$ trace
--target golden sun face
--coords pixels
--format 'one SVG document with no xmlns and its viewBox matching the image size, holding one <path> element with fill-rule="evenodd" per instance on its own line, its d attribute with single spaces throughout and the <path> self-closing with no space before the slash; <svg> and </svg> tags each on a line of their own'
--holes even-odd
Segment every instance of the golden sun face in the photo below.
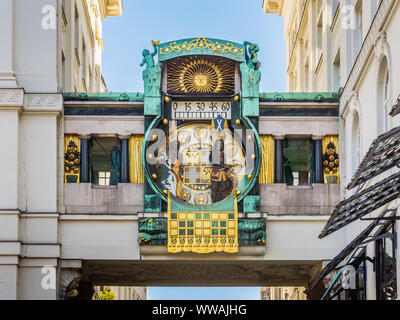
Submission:
<svg viewBox="0 0 400 320">
<path fill-rule="evenodd" d="M 199 87 L 205 87 L 207 85 L 208 81 L 208 77 L 206 75 L 202 74 L 199 74 L 194 77 L 194 83 Z"/>
<path fill-rule="evenodd" d="M 178 58 L 168 62 L 168 92 L 174 94 L 206 94 L 210 93 L 233 94 L 234 90 L 234 83 L 235 63 L 227 59 L 203 56 L 189 56 L 187 57 Z"/>
</svg>

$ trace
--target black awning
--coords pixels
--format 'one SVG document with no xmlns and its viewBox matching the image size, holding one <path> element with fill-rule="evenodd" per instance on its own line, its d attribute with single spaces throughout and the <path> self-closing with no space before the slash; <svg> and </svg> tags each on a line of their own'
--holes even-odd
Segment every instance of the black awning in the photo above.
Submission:
<svg viewBox="0 0 400 320">
<path fill-rule="evenodd" d="M 400 127 L 398 127 L 378 137 L 372 144 L 368 152 L 360 165 L 351 181 L 347 187 L 349 190 L 364 183 L 370 179 L 394 167 L 400 163 Z"/>
<path fill-rule="evenodd" d="M 324 228 L 319 237 L 321 239 L 334 232 L 344 227 L 354 221 L 380 208 L 386 204 L 396 199 L 400 194 L 400 172 L 399 172 L 357 194 L 344 201 L 340 202 L 335 208 L 331 217 Z"/>
<path fill-rule="evenodd" d="M 364 230 L 348 245 L 334 258 L 330 262 L 320 273 L 313 282 L 308 290 L 311 290 L 322 280 L 331 272 L 337 268 L 345 259 L 349 257 L 348 261 L 346 261 L 345 265 L 351 265 L 355 261 L 356 261 L 359 255 L 362 254 L 363 250 L 357 250 L 372 233 L 372 237 L 376 236 L 380 231 L 382 222 L 379 218 L 385 218 L 392 217 L 396 215 L 397 210 L 385 210 L 379 217 Z"/>
<path fill-rule="evenodd" d="M 393 117 L 394 117 L 399 114 L 400 114 L 400 95 L 397 99 L 397 102 L 393 107 L 390 113 L 388 114 Z"/>
</svg>

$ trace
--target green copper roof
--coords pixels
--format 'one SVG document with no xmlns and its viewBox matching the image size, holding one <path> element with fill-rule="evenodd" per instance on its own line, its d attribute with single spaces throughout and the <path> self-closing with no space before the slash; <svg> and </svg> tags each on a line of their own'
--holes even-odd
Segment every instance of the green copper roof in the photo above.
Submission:
<svg viewBox="0 0 400 320">
<path fill-rule="evenodd" d="M 159 45 L 159 52 L 158 57 L 159 61 L 164 61 L 181 56 L 194 55 L 212 55 L 224 57 L 241 62 L 245 62 L 245 45 L 218 39 L 204 38 L 191 38 L 189 39 L 185 39 L 164 43 Z"/>
<path fill-rule="evenodd" d="M 313 102 L 322 103 L 324 102 L 339 103 L 340 99 L 340 94 L 327 92 L 323 93 L 286 93 L 277 92 L 273 93 L 260 93 L 260 102 Z M 118 102 L 144 102 L 144 93 L 120 92 L 108 92 L 106 93 L 63 93 L 64 101 L 95 101 Z"/>
<path fill-rule="evenodd" d="M 260 102 L 315 102 L 319 103 L 328 102 L 339 103 L 340 99 L 340 93 L 325 92 L 297 93 L 289 93 L 291 92 L 283 93 L 278 92 L 274 93 L 260 93 Z"/>
<path fill-rule="evenodd" d="M 115 92 L 107 92 L 105 93 L 63 93 L 64 101 L 96 101 L 117 102 L 144 102 L 144 94 L 142 93 Z"/>
</svg>

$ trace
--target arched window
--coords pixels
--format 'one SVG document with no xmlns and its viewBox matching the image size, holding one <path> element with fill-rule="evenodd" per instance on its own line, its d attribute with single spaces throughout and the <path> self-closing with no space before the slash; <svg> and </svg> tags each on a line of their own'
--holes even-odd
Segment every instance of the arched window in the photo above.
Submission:
<svg viewBox="0 0 400 320">
<path fill-rule="evenodd" d="M 377 134 L 380 135 L 387 131 L 387 117 L 388 111 L 390 107 L 389 83 L 390 79 L 389 73 L 388 62 L 386 56 L 382 60 L 379 68 L 377 92 Z"/>
<path fill-rule="evenodd" d="M 351 148 L 351 161 L 352 167 L 351 176 L 355 176 L 354 175 L 361 161 L 361 148 L 360 127 L 360 120 L 357 111 L 354 115 L 351 142 L 352 143 Z"/>
</svg>

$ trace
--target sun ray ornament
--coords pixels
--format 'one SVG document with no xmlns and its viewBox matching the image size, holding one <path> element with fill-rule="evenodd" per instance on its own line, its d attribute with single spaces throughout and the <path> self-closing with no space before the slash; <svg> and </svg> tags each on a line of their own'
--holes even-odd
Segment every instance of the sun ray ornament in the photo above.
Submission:
<svg viewBox="0 0 400 320">
<path fill-rule="evenodd" d="M 205 58 L 201 56 L 188 56 L 173 60 L 168 63 L 168 91 L 172 94 L 233 94 L 235 84 L 234 82 L 235 66 L 234 62 L 219 57 L 209 58 Z"/>
</svg>

